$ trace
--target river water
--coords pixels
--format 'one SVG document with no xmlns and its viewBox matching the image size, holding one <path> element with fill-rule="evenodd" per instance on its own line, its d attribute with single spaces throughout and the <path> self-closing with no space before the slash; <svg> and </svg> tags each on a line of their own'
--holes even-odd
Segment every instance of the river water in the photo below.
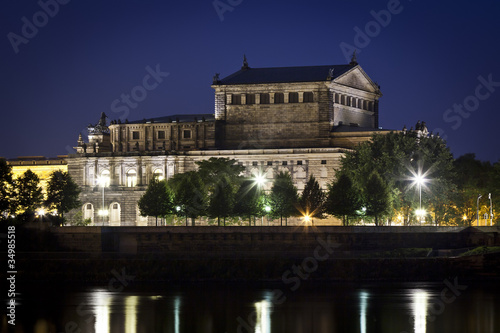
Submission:
<svg viewBox="0 0 500 333">
<path fill-rule="evenodd" d="M 398 284 L 387 283 L 363 284 L 315 283 L 309 280 L 290 286 L 277 283 L 269 284 L 197 284 L 136 286 L 132 283 L 123 285 L 117 283 L 105 285 L 101 288 L 82 288 L 63 286 L 26 287 L 17 297 L 15 332 L 53 333 L 104 332 L 122 333 L 163 332 L 175 333 L 204 332 L 225 333 L 234 332 L 257 333 L 280 332 L 294 333 L 333 332 L 366 333 L 370 332 L 399 333 L 455 333 L 468 332 L 489 333 L 500 332 L 500 288 L 490 285 L 473 284 L 451 278 L 440 283 L 424 284 L 420 283 Z M 10 327 L 3 316 L 2 332 L 7 332 Z"/>
</svg>

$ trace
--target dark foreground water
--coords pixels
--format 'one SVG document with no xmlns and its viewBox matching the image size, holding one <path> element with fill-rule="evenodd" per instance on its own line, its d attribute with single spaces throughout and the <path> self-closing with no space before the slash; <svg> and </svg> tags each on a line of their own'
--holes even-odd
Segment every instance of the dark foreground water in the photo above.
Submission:
<svg viewBox="0 0 500 333">
<path fill-rule="evenodd" d="M 316 283 L 258 285 L 236 284 L 158 285 L 137 287 L 132 284 L 122 285 L 117 281 L 102 288 L 91 288 L 78 291 L 75 287 L 46 286 L 38 288 L 23 287 L 16 309 L 16 332 L 54 333 L 103 332 L 123 333 L 162 332 L 182 333 L 191 332 L 254 332 L 258 333 L 277 332 L 343 332 L 446 333 L 474 332 L 483 333 L 500 332 L 500 289 L 492 285 L 473 284 L 452 279 L 436 284 L 336 284 Z M 10 331 L 4 314 L 1 332 Z"/>
</svg>

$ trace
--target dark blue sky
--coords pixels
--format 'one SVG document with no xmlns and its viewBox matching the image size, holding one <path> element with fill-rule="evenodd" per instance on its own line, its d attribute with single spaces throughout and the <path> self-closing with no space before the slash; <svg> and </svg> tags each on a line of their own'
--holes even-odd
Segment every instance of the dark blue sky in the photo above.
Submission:
<svg viewBox="0 0 500 333">
<path fill-rule="evenodd" d="M 1 99 L 0 156 L 11 158 L 29 155 L 57 156 L 67 154 L 86 125 L 97 122 L 101 112 L 106 112 L 111 119 L 127 118 L 133 120 L 173 114 L 213 112 L 214 103 L 211 82 L 215 71 L 224 77 L 239 69 L 245 52 L 251 67 L 271 67 L 340 64 L 347 63 L 341 44 L 358 47 L 358 62 L 373 80 L 380 84 L 383 95 L 380 101 L 380 124 L 383 128 L 400 129 L 406 124 L 408 128 L 420 120 L 426 121 L 429 128 L 444 133 L 455 157 L 473 151 L 481 160 L 500 161 L 500 37 L 500 2 L 493 0 L 481 0 L 472 2 L 404 0 L 378 1 L 302 1 L 221 0 L 216 2 L 223 13 L 216 12 L 213 0 L 188 1 L 60 0 L 57 13 L 53 0 L 43 0 L 53 17 L 40 13 L 43 7 L 36 1 L 9 1 L 4 2 L 1 13 L 0 74 Z M 122 94 L 139 93 L 149 67 L 169 74 L 149 83 L 150 91 L 132 109 L 119 99 Z M 36 32 L 28 28 L 34 21 L 39 26 Z M 372 13 L 379 13 L 379 24 L 375 19 Z"/>
</svg>

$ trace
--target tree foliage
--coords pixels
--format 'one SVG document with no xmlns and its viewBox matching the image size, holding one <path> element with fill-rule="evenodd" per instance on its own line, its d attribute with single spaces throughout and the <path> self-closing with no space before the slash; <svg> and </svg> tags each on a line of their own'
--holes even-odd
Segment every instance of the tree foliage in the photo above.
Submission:
<svg viewBox="0 0 500 333">
<path fill-rule="evenodd" d="M 19 212 L 26 215 L 33 215 L 36 209 L 41 207 L 43 200 L 43 196 L 42 189 L 40 185 L 40 181 L 38 176 L 30 170 L 27 170 L 24 174 L 14 181 L 15 187 L 15 203 Z"/>
<path fill-rule="evenodd" d="M 366 215 L 369 216 L 374 217 L 376 226 L 382 225 L 380 219 L 390 214 L 391 208 L 391 200 L 390 191 L 388 186 L 379 174 L 375 170 L 370 176 L 366 184 L 363 195 L 366 208 Z"/>
<path fill-rule="evenodd" d="M 143 195 L 138 202 L 139 211 L 142 216 L 154 216 L 156 220 L 156 226 L 158 221 L 158 217 L 164 217 L 173 212 L 174 206 L 173 199 L 173 195 L 165 180 L 160 180 L 155 177 L 153 177 L 148 186 L 146 191 Z"/>
<path fill-rule="evenodd" d="M 15 212 L 15 207 L 13 207 L 14 202 L 13 201 L 13 185 L 14 185 L 11 166 L 8 165 L 5 159 L 0 159 L 0 218 L 3 218 L 8 215 Z"/>
<path fill-rule="evenodd" d="M 180 211 L 178 213 L 186 216 L 186 225 L 187 223 L 187 217 L 191 218 L 193 226 L 195 223 L 195 218 L 201 215 L 204 215 L 206 211 L 207 193 L 203 182 L 198 172 L 191 171 L 189 172 L 178 174 L 171 178 L 168 183 L 171 187 L 174 193 L 174 206 L 180 207 Z"/>
<path fill-rule="evenodd" d="M 341 218 L 344 226 L 349 226 L 349 218 L 355 216 L 357 211 L 361 209 L 361 199 L 359 191 L 354 185 L 349 175 L 344 173 L 341 173 L 336 180 L 329 187 L 327 198 L 325 204 L 325 212 L 336 217 Z"/>
<path fill-rule="evenodd" d="M 68 173 L 60 170 L 57 170 L 51 173 L 47 187 L 47 197 L 45 201 L 45 206 L 50 209 L 55 209 L 60 216 L 64 218 L 64 214 L 75 208 L 78 208 L 81 204 L 78 198 L 81 190 Z"/>
<path fill-rule="evenodd" d="M 306 216 L 313 218 L 324 218 L 324 207 L 325 195 L 315 177 L 311 175 L 300 197 L 299 201 L 299 205 Z"/>
<path fill-rule="evenodd" d="M 249 225 L 251 225 L 251 216 L 263 216 L 264 203 L 265 201 L 263 197 L 264 196 L 263 192 L 255 182 L 253 179 L 248 179 L 243 181 L 238 190 L 236 194 L 236 201 L 234 209 L 234 213 L 242 217 L 248 217 L 249 221 Z"/>
<path fill-rule="evenodd" d="M 292 178 L 288 172 L 280 172 L 277 176 L 275 180 L 271 189 L 270 200 L 272 207 L 272 217 L 280 217 L 281 225 L 283 225 L 283 217 L 287 218 L 297 213 L 296 204 L 297 206 L 298 198 L 297 188 L 293 184 Z"/>
</svg>

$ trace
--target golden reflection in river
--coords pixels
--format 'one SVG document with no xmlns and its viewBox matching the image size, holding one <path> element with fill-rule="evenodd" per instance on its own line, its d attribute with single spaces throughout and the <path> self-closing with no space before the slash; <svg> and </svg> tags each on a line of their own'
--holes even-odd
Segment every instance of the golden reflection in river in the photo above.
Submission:
<svg viewBox="0 0 500 333">
<path fill-rule="evenodd" d="M 125 333 L 137 333 L 137 312 L 138 300 L 138 296 L 127 296 L 125 300 Z"/>
<path fill-rule="evenodd" d="M 366 325 L 367 323 L 366 319 L 367 317 L 367 307 L 369 295 L 366 291 L 362 291 L 359 293 L 360 303 L 360 332 L 362 333 L 366 333 L 367 331 Z"/>
<path fill-rule="evenodd" d="M 412 296 L 412 301 L 413 301 L 412 305 L 414 320 L 414 333 L 426 333 L 426 326 L 427 322 L 426 321 L 428 305 L 428 296 L 429 298 L 428 292 L 419 289 L 413 291 Z"/>
<path fill-rule="evenodd" d="M 270 295 L 266 294 L 264 299 L 260 302 L 256 302 L 254 305 L 256 309 L 256 318 L 255 333 L 271 333 L 271 320 L 272 304 L 270 300 Z"/>
<path fill-rule="evenodd" d="M 92 304 L 94 304 L 95 322 L 95 333 L 106 333 L 110 331 L 110 309 L 111 297 L 108 292 L 97 290 L 92 294 L 93 298 L 94 298 Z"/>
</svg>

